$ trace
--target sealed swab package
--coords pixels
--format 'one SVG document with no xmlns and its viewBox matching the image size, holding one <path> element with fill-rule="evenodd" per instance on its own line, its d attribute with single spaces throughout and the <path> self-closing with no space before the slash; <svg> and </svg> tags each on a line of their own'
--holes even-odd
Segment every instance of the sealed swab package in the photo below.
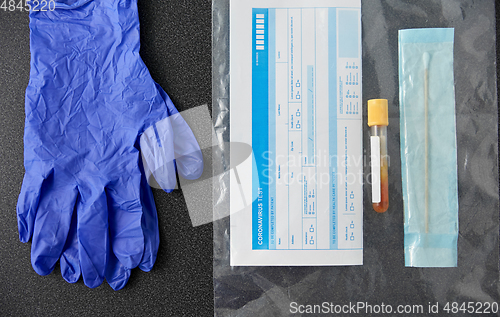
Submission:
<svg viewBox="0 0 500 317">
<path fill-rule="evenodd" d="M 405 266 L 430 267 L 453 267 L 457 265 L 458 207 L 457 168 L 457 149 L 455 119 L 455 101 L 453 67 L 454 28 L 430 28 L 428 29 L 411 29 L 399 31 L 399 57 L 401 156 L 403 199 L 404 199 L 405 259 Z"/>
</svg>

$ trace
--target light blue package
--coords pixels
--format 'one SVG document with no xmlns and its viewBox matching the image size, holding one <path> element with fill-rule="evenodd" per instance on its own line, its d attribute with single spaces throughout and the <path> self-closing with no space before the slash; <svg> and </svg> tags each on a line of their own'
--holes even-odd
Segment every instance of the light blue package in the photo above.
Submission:
<svg viewBox="0 0 500 317">
<path fill-rule="evenodd" d="M 399 30 L 399 76 L 402 182 L 404 203 L 405 257 L 405 265 L 415 267 L 457 267 L 458 211 L 457 158 L 453 64 L 454 28 L 428 28 Z"/>
</svg>

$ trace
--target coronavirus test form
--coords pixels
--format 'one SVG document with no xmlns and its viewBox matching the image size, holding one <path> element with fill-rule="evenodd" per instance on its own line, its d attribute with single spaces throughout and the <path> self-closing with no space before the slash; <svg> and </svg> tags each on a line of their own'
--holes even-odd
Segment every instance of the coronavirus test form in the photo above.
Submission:
<svg viewBox="0 0 500 317">
<path fill-rule="evenodd" d="M 361 20 L 360 1 L 345 0 L 289 1 L 234 1 L 230 5 L 230 141 L 250 144 L 254 153 L 251 162 L 242 164 L 230 179 L 231 208 L 230 227 L 231 266 L 362 265 L 363 229 L 362 183 L 363 179 L 361 84 Z M 239 154 L 231 152 L 231 161 Z"/>
</svg>

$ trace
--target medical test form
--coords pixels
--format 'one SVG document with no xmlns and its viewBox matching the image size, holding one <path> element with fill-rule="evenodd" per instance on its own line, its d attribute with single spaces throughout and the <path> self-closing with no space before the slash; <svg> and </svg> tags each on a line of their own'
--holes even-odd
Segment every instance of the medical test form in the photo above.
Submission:
<svg viewBox="0 0 500 317">
<path fill-rule="evenodd" d="M 362 265 L 362 163 L 361 76 L 361 22 L 360 1 L 345 0 L 285 1 L 271 0 L 241 1 L 231 0 L 230 5 L 230 142 L 243 142 L 252 145 L 254 161 L 240 168 L 238 177 L 231 176 L 231 215 L 230 219 L 231 265 Z M 244 192 L 246 203 L 236 193 Z"/>
</svg>

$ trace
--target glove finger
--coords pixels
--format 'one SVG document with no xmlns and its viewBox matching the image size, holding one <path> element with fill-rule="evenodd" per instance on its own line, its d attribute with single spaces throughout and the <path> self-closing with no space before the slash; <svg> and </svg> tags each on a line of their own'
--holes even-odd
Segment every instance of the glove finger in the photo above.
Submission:
<svg viewBox="0 0 500 317">
<path fill-rule="evenodd" d="M 144 250 L 144 238 L 143 231 L 141 227 L 141 220 L 143 212 L 141 202 L 141 174 L 138 167 L 136 172 L 131 174 L 127 177 L 122 177 L 107 185 L 106 190 L 108 199 L 109 221 L 109 228 L 111 248 L 114 254 L 117 258 L 126 268 L 131 269 L 137 267 L 141 260 Z"/>
<path fill-rule="evenodd" d="M 129 279 L 131 274 L 131 270 L 126 268 L 116 257 L 111 249 L 109 253 L 108 263 L 106 271 L 106 279 L 108 283 L 112 288 L 112 289 L 116 291 L 122 289 L 127 283 Z"/>
<path fill-rule="evenodd" d="M 177 170 L 182 177 L 189 180 L 197 179 L 202 175 L 203 169 L 203 157 L 198 143 L 192 131 L 173 104 L 170 98 L 162 88 L 156 83 L 157 88 L 167 107 L 169 114 L 168 118 L 157 123 L 158 132 L 161 137 L 173 137 L 173 141 Z M 169 127 L 162 123 L 167 120 L 169 121 Z M 174 133 L 171 135 L 168 133 L 170 130 Z"/>
<path fill-rule="evenodd" d="M 141 222 L 144 238 L 144 253 L 139 267 L 144 271 L 149 272 L 152 268 L 156 259 L 159 243 L 159 237 L 158 222 L 155 204 L 151 189 L 146 180 L 143 170 L 141 168 L 141 199 L 143 212 Z M 110 252 L 108 262 L 106 274 L 106 279 L 109 285 L 116 291 L 121 289 L 125 286 L 129 279 L 131 274 L 131 270 L 124 267 L 124 266 L 116 257 L 114 252 Z"/>
<path fill-rule="evenodd" d="M 173 139 L 173 132 L 171 127 L 169 118 L 165 118 L 146 129 L 141 136 L 140 141 L 140 145 L 144 168 L 145 173 L 148 179 L 152 174 L 160 186 L 167 192 L 171 192 L 175 187 L 177 183 L 174 160 L 175 162 Z M 162 137 L 160 137 L 160 133 L 158 128 L 161 123 L 161 133 Z"/>
<path fill-rule="evenodd" d="M 196 139 L 190 128 L 180 114 L 178 113 L 171 116 L 170 117 L 172 127 L 174 131 L 174 148 L 176 160 L 176 166 L 179 173 L 184 179 L 193 180 L 199 178 L 203 172 L 203 157 Z"/>
<path fill-rule="evenodd" d="M 28 242 L 32 235 L 35 217 L 37 208 L 38 208 L 41 190 L 43 185 L 44 179 L 41 175 L 34 175 L 30 173 L 26 173 L 24 177 L 20 195 L 19 196 L 17 204 L 17 214 L 19 237 L 20 241 L 24 243 Z"/>
<path fill-rule="evenodd" d="M 70 229 L 63 252 L 61 256 L 60 261 L 61 274 L 64 279 L 69 283 L 73 283 L 77 282 L 80 277 L 81 273 L 79 258 L 78 244 L 77 227 L 77 212 L 73 212 Z"/>
<path fill-rule="evenodd" d="M 85 284 L 90 288 L 94 288 L 102 284 L 105 273 L 109 240 L 108 231 L 108 213 L 106 197 L 104 188 L 96 186 L 90 186 L 87 188 L 79 188 L 81 196 L 77 206 L 77 228 L 79 257 L 82 276 Z"/>
<path fill-rule="evenodd" d="M 141 183 L 141 197 L 143 212 L 141 223 L 144 236 L 144 253 L 140 264 L 139 265 L 140 269 L 148 273 L 152 268 L 155 262 L 159 245 L 159 233 L 157 212 L 152 192 L 143 173 L 142 172 Z"/>
<path fill-rule="evenodd" d="M 36 214 L 31 252 L 31 260 L 34 270 L 41 275 L 47 275 L 53 270 L 62 253 L 70 228 L 72 214 L 75 206 L 77 195 L 77 190 L 66 185 L 60 185 L 52 173 L 44 183 L 38 208 Z"/>
</svg>

